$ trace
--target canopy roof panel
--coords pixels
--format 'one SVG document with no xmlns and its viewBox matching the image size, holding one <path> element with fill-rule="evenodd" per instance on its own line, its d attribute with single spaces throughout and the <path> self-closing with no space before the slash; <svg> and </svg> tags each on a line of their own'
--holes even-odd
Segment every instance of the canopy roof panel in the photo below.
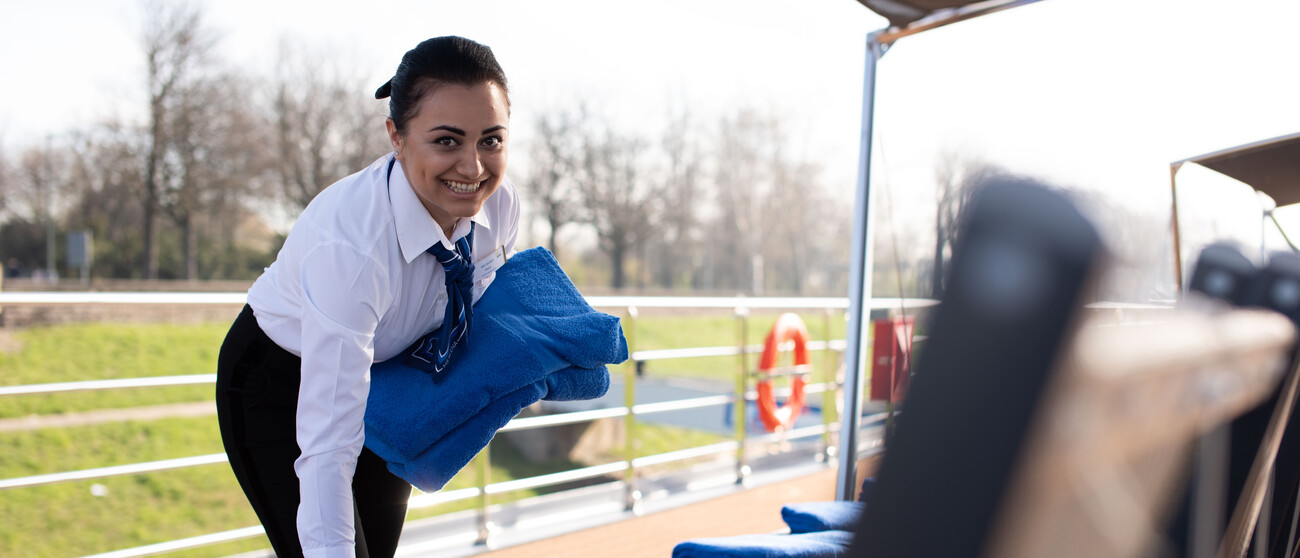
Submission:
<svg viewBox="0 0 1300 558">
<path fill-rule="evenodd" d="M 859 0 L 863 5 L 882 16 L 887 18 L 892 26 L 904 27 L 913 22 L 923 18 L 933 12 L 940 10 L 960 7 L 980 2 L 967 0 Z"/>
<path fill-rule="evenodd" d="M 1175 164 L 1192 162 L 1211 169 L 1240 181 L 1268 195 L 1280 206 L 1300 203 L 1300 133 L 1288 135 L 1252 143 L 1190 158 Z"/>
</svg>

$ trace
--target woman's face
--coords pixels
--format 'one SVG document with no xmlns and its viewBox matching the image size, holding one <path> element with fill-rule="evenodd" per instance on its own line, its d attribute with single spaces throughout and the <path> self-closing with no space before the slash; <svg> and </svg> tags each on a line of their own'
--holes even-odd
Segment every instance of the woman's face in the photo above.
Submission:
<svg viewBox="0 0 1300 558">
<path fill-rule="evenodd" d="M 495 83 L 485 82 L 477 85 L 438 84 L 420 100 L 416 115 L 408 121 L 406 132 L 399 135 L 392 119 L 387 120 L 388 135 L 409 183 L 428 212 L 446 232 L 459 217 L 473 217 L 499 186 L 503 178 L 507 162 L 508 125 L 509 115 L 505 95 Z"/>
</svg>

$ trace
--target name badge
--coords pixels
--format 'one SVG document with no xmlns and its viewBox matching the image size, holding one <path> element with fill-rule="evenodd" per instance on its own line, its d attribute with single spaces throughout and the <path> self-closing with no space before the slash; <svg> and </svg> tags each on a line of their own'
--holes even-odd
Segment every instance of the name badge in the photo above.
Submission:
<svg viewBox="0 0 1300 558">
<path fill-rule="evenodd" d="M 474 271 L 473 281 L 477 283 L 503 266 L 507 259 L 503 246 L 497 246 L 492 252 L 476 261 Z"/>
</svg>

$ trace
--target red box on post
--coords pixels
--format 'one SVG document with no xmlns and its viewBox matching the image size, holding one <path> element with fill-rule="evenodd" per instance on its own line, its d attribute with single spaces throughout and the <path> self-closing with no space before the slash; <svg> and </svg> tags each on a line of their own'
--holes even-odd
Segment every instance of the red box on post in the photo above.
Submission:
<svg viewBox="0 0 1300 558">
<path fill-rule="evenodd" d="M 909 316 L 876 320 L 872 321 L 873 329 L 871 384 L 869 401 L 887 400 L 897 403 L 902 400 L 906 392 L 909 376 L 914 318 Z"/>
</svg>

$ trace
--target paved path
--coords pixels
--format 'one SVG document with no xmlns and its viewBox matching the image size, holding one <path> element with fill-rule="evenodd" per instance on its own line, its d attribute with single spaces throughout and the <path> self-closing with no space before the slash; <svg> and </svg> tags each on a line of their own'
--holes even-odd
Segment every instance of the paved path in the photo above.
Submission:
<svg viewBox="0 0 1300 558">
<path fill-rule="evenodd" d="M 215 402 L 195 402 L 117 409 L 110 409 L 49 415 L 33 415 L 22 417 L 0 419 L 0 432 L 7 432 L 31 430 L 46 428 L 62 428 L 82 426 L 106 422 L 136 420 L 153 420 L 171 417 L 198 417 L 216 414 Z"/>
</svg>

